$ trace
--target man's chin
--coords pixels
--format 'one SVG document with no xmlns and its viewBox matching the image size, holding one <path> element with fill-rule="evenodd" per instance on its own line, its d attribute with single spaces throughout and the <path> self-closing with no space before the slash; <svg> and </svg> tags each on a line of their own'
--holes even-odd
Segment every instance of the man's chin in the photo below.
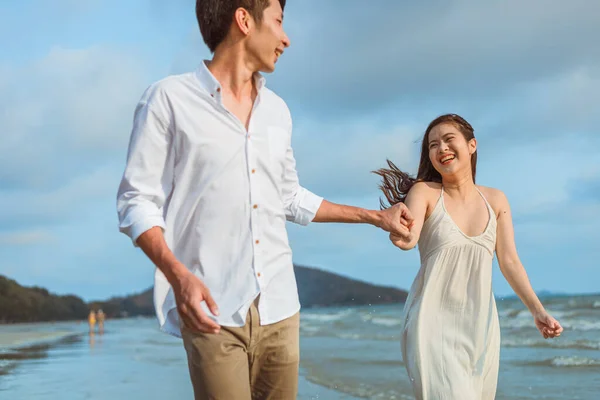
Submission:
<svg viewBox="0 0 600 400">
<path fill-rule="evenodd" d="M 274 63 L 270 65 L 265 65 L 259 70 L 262 72 L 267 73 L 271 73 L 275 71 L 275 67 L 276 67 Z"/>
</svg>

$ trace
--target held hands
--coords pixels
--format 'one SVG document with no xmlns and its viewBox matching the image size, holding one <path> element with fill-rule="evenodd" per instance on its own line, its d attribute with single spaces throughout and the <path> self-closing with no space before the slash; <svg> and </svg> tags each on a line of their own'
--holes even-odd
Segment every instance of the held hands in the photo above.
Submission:
<svg viewBox="0 0 600 400">
<path fill-rule="evenodd" d="M 188 328 L 205 333 L 210 333 L 215 334 L 220 332 L 220 326 L 208 317 L 201 307 L 201 304 L 204 300 L 212 314 L 219 315 L 217 306 L 211 295 L 209 290 L 201 280 L 188 270 L 183 276 L 177 279 L 173 286 L 174 293 L 179 314 L 183 322 Z"/>
<path fill-rule="evenodd" d="M 533 314 L 535 324 L 537 328 L 545 339 L 559 337 L 563 331 L 562 327 L 558 321 L 545 311 L 541 311 Z"/>
<path fill-rule="evenodd" d="M 410 229 L 414 223 L 412 214 L 404 203 L 398 203 L 391 207 L 380 211 L 380 221 L 378 226 L 384 230 L 390 233 L 390 238 L 393 242 L 392 236 L 399 239 L 409 242 L 411 237 Z"/>
</svg>

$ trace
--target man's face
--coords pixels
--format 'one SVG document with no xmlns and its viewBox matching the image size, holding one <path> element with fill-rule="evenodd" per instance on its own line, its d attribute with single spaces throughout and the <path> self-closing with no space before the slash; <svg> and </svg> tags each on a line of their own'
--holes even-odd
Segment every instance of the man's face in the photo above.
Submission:
<svg viewBox="0 0 600 400">
<path fill-rule="evenodd" d="M 271 0 L 269 7 L 264 10 L 262 22 L 258 23 L 254 23 L 247 42 L 247 49 L 251 59 L 255 64 L 257 70 L 265 72 L 273 72 L 275 69 L 275 64 L 283 52 L 285 48 L 289 47 L 290 43 L 289 39 L 283 28 L 283 12 L 278 0 Z"/>
</svg>

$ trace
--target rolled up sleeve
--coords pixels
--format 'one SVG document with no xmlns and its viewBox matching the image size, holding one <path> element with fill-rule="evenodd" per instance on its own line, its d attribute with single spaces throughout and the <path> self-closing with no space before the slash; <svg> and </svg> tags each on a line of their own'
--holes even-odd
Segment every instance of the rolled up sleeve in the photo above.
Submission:
<svg viewBox="0 0 600 400">
<path fill-rule="evenodd" d="M 288 143 L 284 166 L 282 190 L 284 205 L 287 220 L 305 226 L 312 222 L 323 200 L 323 198 L 313 193 L 300 185 L 296 168 L 296 163 L 291 144 L 291 139 L 292 125 L 290 116 L 289 120 Z"/>
<path fill-rule="evenodd" d="M 153 227 L 158 226 L 165 230 L 165 222 L 162 208 L 172 188 L 173 165 L 170 153 L 171 137 L 166 109 L 160 106 L 160 94 L 154 93 L 149 89 L 137 106 L 135 111 L 133 127 L 130 140 L 125 170 L 117 193 L 117 209 L 119 221 L 119 230 L 129 236 L 135 246 L 139 236 Z"/>
</svg>

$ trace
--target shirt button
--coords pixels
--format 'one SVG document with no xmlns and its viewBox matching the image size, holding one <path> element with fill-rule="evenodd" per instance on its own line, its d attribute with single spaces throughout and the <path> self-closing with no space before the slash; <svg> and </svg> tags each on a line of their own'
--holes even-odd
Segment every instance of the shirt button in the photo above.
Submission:
<svg viewBox="0 0 600 400">
<path fill-rule="evenodd" d="M 253 208 L 256 209 L 258 208 L 258 205 L 255 204 L 254 206 L 253 204 Z"/>
<path fill-rule="evenodd" d="M 256 240 L 255 243 L 258 244 L 261 242 L 258 240 Z"/>
<path fill-rule="evenodd" d="M 261 273 L 260 272 L 256 274 L 258 275 L 256 276 L 261 277 Z"/>
<path fill-rule="evenodd" d="M 221 90 L 221 89 L 219 86 L 217 89 L 217 92 L 220 92 Z"/>
<path fill-rule="evenodd" d="M 255 169 L 252 169 L 251 173 L 253 174 L 257 171 Z"/>
</svg>

